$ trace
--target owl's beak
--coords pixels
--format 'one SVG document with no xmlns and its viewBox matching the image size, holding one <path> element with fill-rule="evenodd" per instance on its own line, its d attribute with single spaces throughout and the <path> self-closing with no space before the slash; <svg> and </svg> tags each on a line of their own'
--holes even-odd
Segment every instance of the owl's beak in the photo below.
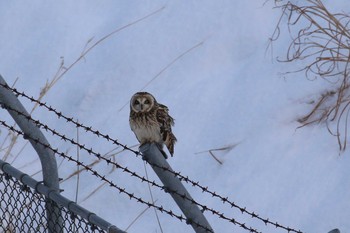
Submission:
<svg viewBox="0 0 350 233">
<path fill-rule="evenodd" d="M 143 110 L 143 106 L 144 105 L 140 104 L 141 112 Z"/>
</svg>

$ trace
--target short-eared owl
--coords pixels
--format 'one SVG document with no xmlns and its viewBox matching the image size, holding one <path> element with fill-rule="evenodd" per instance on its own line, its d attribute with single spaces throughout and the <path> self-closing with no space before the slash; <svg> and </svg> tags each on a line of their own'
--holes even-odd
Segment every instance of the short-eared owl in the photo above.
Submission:
<svg viewBox="0 0 350 233">
<path fill-rule="evenodd" d="M 172 132 L 171 126 L 175 125 L 174 124 L 174 120 L 168 113 L 168 107 L 157 102 L 155 98 L 149 93 L 145 92 L 136 92 L 132 97 L 130 101 L 130 114 L 129 121 L 131 129 L 135 134 L 137 138 L 141 145 L 145 143 L 149 143 L 155 142 L 161 150 L 165 158 L 167 158 L 166 153 L 162 149 L 164 143 L 173 157 L 174 149 L 174 145 L 177 140 L 175 136 Z"/>
</svg>

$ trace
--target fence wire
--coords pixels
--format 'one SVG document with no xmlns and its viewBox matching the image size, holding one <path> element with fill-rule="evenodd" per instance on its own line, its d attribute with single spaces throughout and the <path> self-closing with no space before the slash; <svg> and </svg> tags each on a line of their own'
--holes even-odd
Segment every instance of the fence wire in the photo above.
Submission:
<svg viewBox="0 0 350 233">
<path fill-rule="evenodd" d="M 227 197 L 222 196 L 214 191 L 211 191 L 208 187 L 201 185 L 199 182 L 191 180 L 188 176 L 183 176 L 180 172 L 169 171 L 179 178 L 181 180 L 191 184 L 191 185 L 200 189 L 203 193 L 207 193 L 216 198 L 220 199 L 223 204 L 228 204 L 232 208 L 239 209 L 243 214 L 247 214 L 254 218 L 263 222 L 267 225 L 271 225 L 277 228 L 285 230 L 288 232 L 302 233 L 301 231 L 288 227 L 282 225 L 277 222 L 273 222 L 267 218 L 262 218 L 257 214 L 242 207 L 236 204 Z M 71 117 L 67 117 L 63 114 L 45 103 L 43 103 L 34 98 L 27 95 L 23 92 L 16 91 L 18 90 L 9 86 L 0 84 L 4 87 L 14 92 L 17 96 L 21 96 L 26 98 L 42 107 L 46 108 L 49 112 L 53 112 L 59 118 L 65 119 L 69 123 L 73 123 L 77 128 L 82 128 L 86 131 L 103 138 L 123 148 L 123 150 L 128 150 L 138 156 L 143 155 L 138 151 L 134 150 L 105 134 L 101 133 L 101 132 L 76 121 Z M 131 171 L 126 168 L 121 166 L 116 163 L 102 157 L 100 153 L 94 152 L 92 148 L 88 148 L 84 145 L 78 143 L 72 139 L 70 139 L 36 120 L 30 118 L 27 120 L 31 120 L 42 128 L 61 138 L 62 140 L 67 141 L 75 145 L 100 159 L 106 160 L 107 164 L 111 164 L 119 168 L 142 181 L 150 184 L 159 188 L 164 189 L 161 185 L 159 185 L 154 181 L 150 181 L 141 176 L 136 173 Z M 219 216 L 219 218 L 226 220 L 242 228 L 251 232 L 258 232 L 257 230 L 247 226 L 243 223 L 237 222 L 234 218 L 226 217 L 224 214 L 217 211 L 192 200 L 190 200 L 201 207 L 203 211 L 207 211 L 215 215 Z M 185 220 L 182 215 L 176 215 L 171 211 L 168 212 L 162 208 L 146 202 L 140 201 L 138 197 L 134 198 L 139 202 L 146 204 L 181 220 Z M 116 187 L 120 192 L 129 195 L 132 200 L 135 196 L 118 187 Z M 0 123 L 4 126 L 17 133 L 21 134 L 21 133 L 5 124 L 2 120 Z M 50 148 L 57 154 L 63 157 L 67 157 L 64 153 L 57 152 L 57 149 Z M 90 171 L 96 176 L 106 181 L 105 177 L 101 176 L 95 171 Z M 69 161 L 72 161 L 85 167 L 84 164 L 80 164 L 80 162 L 76 161 L 72 158 L 68 157 Z M 117 186 L 109 181 L 107 181 L 112 187 Z M 177 192 L 172 190 L 166 190 L 169 192 Z M 12 108 L 2 105 L 6 108 Z M 166 170 L 166 168 L 161 168 Z"/>
<path fill-rule="evenodd" d="M 174 218 L 177 218 L 178 220 L 186 222 L 188 224 L 190 224 L 189 220 L 185 218 L 182 214 L 175 214 L 172 210 L 168 210 L 164 208 L 153 203 L 146 201 L 125 189 L 117 185 L 112 181 L 107 179 L 104 175 L 102 175 L 94 169 L 70 156 L 66 155 L 65 153 L 61 152 L 57 149 L 53 148 L 49 145 L 43 143 L 39 140 L 31 137 L 28 135 L 24 135 L 24 133 L 7 124 L 5 121 L 0 120 L 0 124 L 4 126 L 10 130 L 22 136 L 26 139 L 30 139 L 43 146 L 51 150 L 56 154 L 82 167 L 89 172 L 94 176 L 98 178 L 102 181 L 108 183 L 110 187 L 117 189 L 121 193 L 127 196 L 130 200 L 134 200 L 140 203 L 147 205 L 148 207 L 152 207 L 158 210 L 163 213 L 167 214 Z M 200 224 L 192 221 L 192 223 L 202 228 L 208 232 L 213 232 Z M 251 232 L 259 233 L 256 230 L 252 229 Z M 246 229 L 249 230 L 244 224 L 240 224 Z"/>
<path fill-rule="evenodd" d="M 48 232 L 49 222 L 46 213 L 46 205 L 54 204 L 52 200 L 45 198 L 45 196 L 36 192 L 35 190 L 24 184 L 15 178 L 5 173 L 0 173 L 0 233 L 14 233 L 21 232 L 32 233 L 41 232 Z M 62 225 L 57 228 L 54 233 L 63 232 L 73 232 L 78 233 L 89 232 L 98 233 L 107 232 L 90 223 L 86 220 L 76 215 L 69 210 L 63 207 L 59 207 L 61 213 Z"/>
<path fill-rule="evenodd" d="M 99 159 L 104 160 L 108 164 L 114 165 L 116 168 L 120 169 L 125 172 L 138 179 L 142 182 L 145 182 L 151 185 L 161 189 L 166 192 L 178 195 L 182 198 L 187 200 L 200 207 L 204 213 L 206 211 L 214 215 L 215 215 L 222 219 L 230 222 L 233 224 L 237 225 L 242 228 L 251 232 L 258 232 L 257 230 L 245 225 L 245 224 L 238 221 L 231 217 L 228 217 L 223 213 L 198 202 L 190 198 L 185 195 L 179 193 L 175 190 L 173 190 L 169 187 L 165 187 L 159 184 L 154 181 L 151 181 L 144 177 L 130 170 L 126 167 L 124 167 L 113 161 L 109 159 L 103 157 L 100 153 L 96 152 L 91 148 L 88 148 L 84 145 L 77 142 L 73 139 L 68 138 L 64 135 L 61 134 L 55 130 L 37 120 L 36 120 L 29 116 L 26 116 L 22 113 L 14 109 L 9 106 L 2 104 L 7 109 L 13 111 L 22 116 L 26 117 L 28 121 L 32 121 L 39 127 L 57 136 L 62 140 L 67 141 L 77 146 L 82 150 L 84 150 L 91 155 L 95 156 Z M 7 126 L 1 121 L 0 122 L 3 126 Z M 62 152 L 58 154 L 62 156 Z M 165 169 L 169 172 L 171 170 Z M 73 162 L 77 162 L 72 160 L 71 160 Z M 52 148 L 49 149 L 53 150 Z"/>
</svg>

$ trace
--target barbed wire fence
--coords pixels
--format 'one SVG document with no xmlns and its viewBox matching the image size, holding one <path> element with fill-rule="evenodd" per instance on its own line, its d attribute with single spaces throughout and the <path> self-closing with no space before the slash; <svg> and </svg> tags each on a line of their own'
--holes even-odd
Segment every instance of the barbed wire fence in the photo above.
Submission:
<svg viewBox="0 0 350 233">
<path fill-rule="evenodd" d="M 62 141 L 67 141 L 85 151 L 89 154 L 94 156 L 101 160 L 105 161 L 107 165 L 112 165 L 126 173 L 138 179 L 142 182 L 145 182 L 164 191 L 168 193 L 174 194 L 189 201 L 194 204 L 199 206 L 203 210 L 211 213 L 217 216 L 241 227 L 252 232 L 256 232 L 258 231 L 248 227 L 244 224 L 237 221 L 233 218 L 228 217 L 216 210 L 193 200 L 192 198 L 182 194 L 175 190 L 172 190 L 170 186 L 165 187 L 157 183 L 153 180 L 151 181 L 135 172 L 134 172 L 127 168 L 110 159 L 103 157 L 100 153 L 96 152 L 91 148 L 88 148 L 84 145 L 77 142 L 73 139 L 69 138 L 37 120 L 36 120 L 29 116 L 26 116 L 22 113 L 14 109 L 9 106 L 2 104 L 7 109 L 13 111 L 20 115 L 24 116 L 28 121 L 31 121 L 41 128 L 54 135 L 59 137 Z M 89 171 L 94 175 L 98 173 L 85 164 L 73 158 L 68 156 L 62 152 L 58 151 L 58 149 L 54 149 L 48 145 L 41 143 L 43 142 L 38 141 L 37 143 L 41 144 L 54 152 L 62 157 L 66 158 L 70 161 L 75 162 L 78 166 L 83 165 L 84 168 Z M 21 135 L 22 133 L 19 131 L 6 124 L 6 122 L 0 120 L 0 123 L 7 128 L 16 133 Z M 169 172 L 172 174 L 176 174 L 175 172 L 166 167 L 158 165 L 154 163 L 149 163 L 156 167 Z M 277 227 L 283 228 L 283 226 L 277 223 L 275 223 Z M 286 228 L 286 230 L 292 231 L 294 229 Z M 243 211 L 243 208 L 240 208 L 240 211 Z M 114 182 L 108 182 L 110 184 Z M 181 177 L 182 181 L 184 179 Z"/>
<path fill-rule="evenodd" d="M 193 199 L 161 185 L 153 181 L 149 180 L 135 172 L 132 171 L 109 159 L 104 158 L 101 154 L 73 140 L 37 120 L 27 116 L 28 120 L 33 122 L 39 127 L 47 131 L 60 138 L 61 140 L 66 141 L 95 156 L 100 159 L 105 161 L 108 165 L 112 165 L 135 178 L 142 182 L 146 182 L 153 186 L 158 188 L 166 192 L 178 195 L 201 208 L 203 212 L 208 212 L 220 218 L 251 232 L 259 232 L 259 231 L 235 220 L 236 218 L 228 217 L 223 213 L 193 200 Z M 271 225 L 278 228 L 291 232 L 301 233 L 302 231 L 291 228 L 265 218 L 261 217 L 256 213 L 238 205 L 227 197 L 218 194 L 207 187 L 202 185 L 198 181 L 194 181 L 187 176 L 183 175 L 179 172 L 174 171 L 167 168 L 158 166 L 158 168 L 169 172 L 180 179 L 180 180 L 190 184 L 195 187 L 200 189 L 204 193 L 210 194 L 213 197 L 221 200 L 223 204 L 228 205 L 232 208 L 238 209 L 242 214 L 246 214 L 262 222 L 266 225 Z M 41 102 L 34 98 L 29 96 L 23 92 L 19 92 L 17 89 L 9 87 L 7 84 L 0 84 L 3 87 L 13 92 L 16 96 L 23 97 L 54 114 L 59 118 L 66 120 L 66 122 L 74 124 L 76 127 L 84 129 L 87 133 L 91 133 L 121 147 L 125 150 L 129 151 L 136 156 L 143 156 L 140 152 L 132 149 L 107 135 L 100 132 L 92 127 L 80 123 L 72 117 L 68 117 L 45 103 Z M 162 206 L 158 206 L 153 203 L 148 202 L 137 196 L 118 186 L 93 169 L 83 163 L 48 145 L 41 142 L 34 138 L 31 139 L 36 141 L 36 143 L 41 144 L 45 147 L 50 149 L 56 154 L 82 167 L 88 171 L 93 175 L 108 183 L 112 187 L 117 189 L 121 193 L 125 194 L 131 199 L 151 207 L 155 208 L 161 212 L 169 215 L 181 221 L 185 221 L 189 224 L 189 220 L 180 214 L 173 213 L 173 211 L 164 209 Z M 22 132 L 9 125 L 4 121 L 0 120 L 0 124 L 13 132 L 26 137 Z M 15 111 L 11 106 L 6 106 L 2 103 L 2 107 Z M 203 228 L 199 223 L 193 223 L 196 225 Z M 151 165 L 157 167 L 156 163 Z M 17 111 L 17 115 L 22 113 Z"/>
</svg>

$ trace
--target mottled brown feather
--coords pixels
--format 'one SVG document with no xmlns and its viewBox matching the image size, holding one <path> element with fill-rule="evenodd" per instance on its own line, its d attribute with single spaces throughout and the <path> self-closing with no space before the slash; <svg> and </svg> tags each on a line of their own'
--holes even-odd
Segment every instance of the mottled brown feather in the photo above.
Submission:
<svg viewBox="0 0 350 233">
<path fill-rule="evenodd" d="M 168 108 L 164 105 L 160 104 L 157 103 L 158 108 L 156 114 L 157 120 L 160 126 L 160 130 L 164 143 L 168 149 L 172 157 L 174 153 L 174 145 L 177 140 L 175 136 L 172 132 L 171 126 L 175 125 L 174 124 L 174 119 L 170 116 L 168 112 L 169 112 Z"/>
</svg>

